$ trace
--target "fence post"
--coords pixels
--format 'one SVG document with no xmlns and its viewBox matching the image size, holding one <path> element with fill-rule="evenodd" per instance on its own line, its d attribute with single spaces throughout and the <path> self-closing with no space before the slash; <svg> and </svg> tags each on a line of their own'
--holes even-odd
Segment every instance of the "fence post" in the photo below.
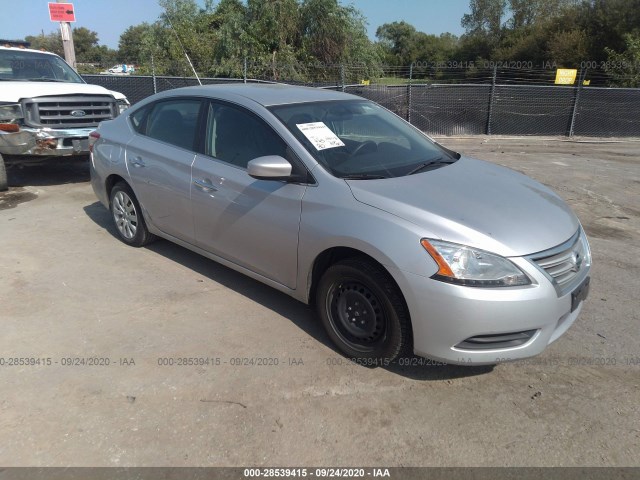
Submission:
<svg viewBox="0 0 640 480">
<path fill-rule="evenodd" d="M 580 95 L 583 85 L 584 77 L 586 77 L 586 69 L 580 69 L 578 80 L 578 84 L 575 91 L 574 101 L 573 101 L 571 117 L 570 125 L 568 135 L 569 137 L 573 137 L 578 104 Z"/>
<path fill-rule="evenodd" d="M 151 55 L 152 76 L 153 84 L 153 92 L 154 94 L 157 93 L 157 84 L 155 71 L 155 67 L 153 55 Z"/>
<path fill-rule="evenodd" d="M 410 65 L 409 76 L 409 80 L 407 90 L 407 112 L 406 119 L 410 124 L 411 122 L 412 96 L 412 85 L 413 69 L 414 65 L 413 61 Z"/>
<path fill-rule="evenodd" d="M 243 64 L 243 83 L 247 83 L 247 71 L 248 67 L 247 62 L 247 57 L 244 57 Z"/>
<path fill-rule="evenodd" d="M 497 77 L 497 65 L 494 65 L 492 79 L 492 83 L 490 93 L 486 129 L 485 128 L 486 135 L 491 135 L 491 123 L 493 106 L 494 100 L 495 92 Z"/>
<path fill-rule="evenodd" d="M 344 64 L 341 64 L 340 67 L 340 76 L 341 86 L 342 92 L 345 92 L 346 88 L 345 87 L 345 69 Z"/>
</svg>

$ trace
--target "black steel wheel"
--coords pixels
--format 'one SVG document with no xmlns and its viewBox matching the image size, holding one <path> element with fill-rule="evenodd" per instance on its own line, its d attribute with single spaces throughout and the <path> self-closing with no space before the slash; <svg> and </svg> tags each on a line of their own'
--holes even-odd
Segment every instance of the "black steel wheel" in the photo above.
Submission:
<svg viewBox="0 0 640 480">
<path fill-rule="evenodd" d="M 403 298 L 398 288 L 389 275 L 382 267 L 365 258 L 349 258 L 328 268 L 321 279 L 317 290 L 316 305 L 318 313 L 327 332 L 336 345 L 346 356 L 356 359 L 377 359 L 388 362 L 396 358 L 401 353 L 410 352 L 412 341 L 409 315 Z"/>
</svg>

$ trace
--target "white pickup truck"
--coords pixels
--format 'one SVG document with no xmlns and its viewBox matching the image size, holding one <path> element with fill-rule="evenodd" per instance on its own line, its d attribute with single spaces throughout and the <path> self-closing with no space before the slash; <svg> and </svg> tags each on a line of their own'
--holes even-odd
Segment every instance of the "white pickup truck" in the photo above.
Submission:
<svg viewBox="0 0 640 480">
<path fill-rule="evenodd" d="M 60 56 L 51 53 L 15 47 L 0 47 L 0 191 L 8 189 L 5 164 L 34 163 L 54 160 L 58 157 L 89 154 L 88 137 L 100 121 L 114 118 L 130 105 L 123 94 L 108 90 L 100 86 L 87 84 Z"/>
</svg>

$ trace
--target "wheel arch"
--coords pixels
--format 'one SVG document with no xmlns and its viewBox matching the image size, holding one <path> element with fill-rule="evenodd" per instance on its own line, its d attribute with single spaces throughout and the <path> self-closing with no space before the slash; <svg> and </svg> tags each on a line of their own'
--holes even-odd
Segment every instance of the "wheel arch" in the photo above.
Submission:
<svg viewBox="0 0 640 480">
<path fill-rule="evenodd" d="M 397 280 L 387 267 L 370 254 L 356 248 L 343 246 L 336 246 L 324 250 L 317 255 L 310 270 L 308 282 L 308 289 L 307 296 L 309 305 L 314 308 L 316 307 L 316 295 L 317 289 L 323 274 L 333 265 L 343 260 L 350 258 L 358 258 L 366 260 L 381 269 L 396 288 L 404 307 L 408 324 L 408 348 L 412 353 L 414 344 L 413 329 L 411 314 L 406 298 Z"/>
<path fill-rule="evenodd" d="M 107 198 L 110 204 L 111 193 L 112 189 L 117 183 L 122 182 L 126 184 L 131 188 L 131 186 L 127 180 L 121 176 L 117 174 L 111 174 L 106 178 L 105 183 L 105 190 Z"/>
<path fill-rule="evenodd" d="M 312 267 L 309 272 L 307 297 L 308 303 L 313 306 L 317 287 L 320 280 L 325 271 L 333 265 L 345 259 L 357 257 L 364 258 L 371 262 L 386 272 L 397 288 L 406 306 L 406 300 L 402 291 L 398 283 L 390 271 L 386 268 L 384 264 L 371 255 L 357 248 L 342 246 L 335 246 L 324 250 L 315 257 Z"/>
</svg>

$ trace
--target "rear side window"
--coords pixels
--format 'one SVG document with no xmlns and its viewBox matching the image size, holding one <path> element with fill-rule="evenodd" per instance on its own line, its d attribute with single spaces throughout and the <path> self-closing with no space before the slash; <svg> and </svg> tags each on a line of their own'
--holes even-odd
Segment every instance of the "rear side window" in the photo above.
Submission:
<svg viewBox="0 0 640 480">
<path fill-rule="evenodd" d="M 129 116 L 130 121 L 135 131 L 139 133 L 144 134 L 144 120 L 150 109 L 150 107 L 144 107 L 139 109 Z"/>
<path fill-rule="evenodd" d="M 133 113 L 130 118 L 135 130 L 142 135 L 186 149 L 195 151 L 195 143 L 199 114 L 202 102 L 195 99 L 178 99 L 159 102 L 150 107 L 141 109 Z"/>
</svg>

